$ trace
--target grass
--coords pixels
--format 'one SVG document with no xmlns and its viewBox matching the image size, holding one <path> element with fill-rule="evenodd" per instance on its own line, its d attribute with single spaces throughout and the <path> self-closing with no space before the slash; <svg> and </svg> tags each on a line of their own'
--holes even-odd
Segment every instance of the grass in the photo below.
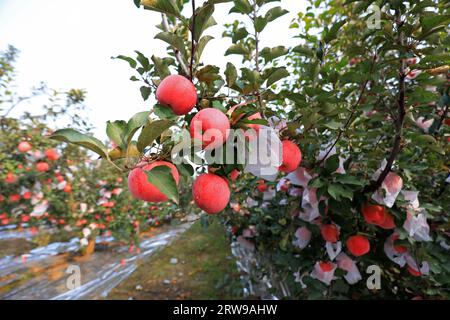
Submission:
<svg viewBox="0 0 450 320">
<path fill-rule="evenodd" d="M 151 256 L 149 260 L 141 262 L 137 269 L 131 276 L 112 291 L 107 299 L 127 299 L 131 298 L 140 300 L 188 299 L 195 300 L 202 299 L 206 300 L 237 299 L 241 298 L 242 289 L 239 282 L 239 275 L 236 268 L 235 261 L 231 255 L 230 248 L 223 227 L 216 221 L 205 230 L 198 221 L 170 245 Z M 178 263 L 170 264 L 172 257 L 178 259 Z"/>
</svg>

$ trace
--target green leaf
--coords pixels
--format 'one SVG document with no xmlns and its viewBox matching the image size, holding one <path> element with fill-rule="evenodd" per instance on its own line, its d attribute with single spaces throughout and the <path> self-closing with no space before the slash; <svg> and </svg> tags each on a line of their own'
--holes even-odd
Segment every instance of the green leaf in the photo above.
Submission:
<svg viewBox="0 0 450 320">
<path fill-rule="evenodd" d="M 354 176 L 346 174 L 339 174 L 338 176 L 337 174 L 335 181 L 344 184 L 359 186 L 364 186 L 365 184 L 366 183 L 362 180 L 361 180 Z"/>
<path fill-rule="evenodd" d="M 156 35 L 155 38 L 163 41 L 167 43 L 177 50 L 184 56 L 185 56 L 186 52 L 183 39 L 177 35 L 173 33 L 169 32 L 161 32 Z"/>
<path fill-rule="evenodd" d="M 219 72 L 220 71 L 219 67 L 214 66 L 210 65 L 208 65 L 197 71 L 196 76 L 201 82 L 204 82 L 210 85 L 215 81 L 221 79 Z"/>
<path fill-rule="evenodd" d="M 336 171 L 339 167 L 340 162 L 339 157 L 339 155 L 335 154 L 326 159 L 325 164 L 325 168 L 327 171 L 331 173 Z"/>
<path fill-rule="evenodd" d="M 146 72 L 150 71 L 151 67 L 150 63 L 148 58 L 146 57 L 140 52 L 136 50 L 135 52 L 136 52 L 138 56 L 137 55 L 137 60 L 141 65 L 145 72 L 146 70 Z"/>
<path fill-rule="evenodd" d="M 214 5 L 207 2 L 207 3 L 196 11 L 195 23 L 194 30 L 194 37 L 195 41 L 198 41 L 203 33 L 207 28 L 217 24 L 216 23 L 215 21 L 212 17 L 212 15 L 214 11 Z M 192 21 L 191 24 L 192 26 Z"/>
<path fill-rule="evenodd" d="M 169 75 L 170 75 L 170 71 L 167 65 L 164 61 L 164 60 L 158 57 L 154 56 L 151 57 L 153 58 L 151 58 L 154 63 L 156 71 L 160 78 L 163 79 Z"/>
<path fill-rule="evenodd" d="M 144 100 L 144 101 L 148 100 L 149 97 L 151 93 L 151 88 L 146 86 L 142 86 L 140 89 L 141 95 Z"/>
<path fill-rule="evenodd" d="M 420 21 L 422 28 L 423 33 L 426 33 L 432 29 L 443 25 L 447 25 L 450 24 L 450 16 L 448 13 L 447 15 L 433 14 L 434 15 L 421 16 Z"/>
<path fill-rule="evenodd" d="M 328 121 L 323 125 L 326 127 L 332 130 L 336 130 L 342 127 L 344 125 L 341 123 L 337 122 L 333 119 L 330 121 L 326 120 Z"/>
<path fill-rule="evenodd" d="M 186 163 L 181 163 L 183 164 L 176 165 L 177 168 L 181 175 L 182 175 L 189 178 L 190 176 L 191 178 L 194 174 L 194 169 L 191 165 Z"/>
<path fill-rule="evenodd" d="M 127 144 L 129 144 L 137 130 L 143 126 L 147 123 L 150 112 L 146 111 L 142 112 L 140 112 L 136 114 L 131 118 L 130 119 L 127 124 L 127 131 L 125 136 L 126 138 Z"/>
<path fill-rule="evenodd" d="M 354 199 L 353 198 L 353 192 L 349 190 L 344 188 L 342 185 L 336 184 L 332 184 L 328 186 L 327 191 L 330 196 L 336 200 L 339 200 L 341 196 L 350 200 Z"/>
<path fill-rule="evenodd" d="M 259 32 L 260 32 L 264 29 L 268 22 L 266 18 L 260 16 L 255 19 L 255 21 L 254 26 L 256 31 Z"/>
<path fill-rule="evenodd" d="M 325 43 L 329 43 L 333 40 L 337 38 L 337 35 L 342 26 L 347 22 L 345 19 L 341 21 L 335 23 L 326 34 L 324 38 Z"/>
<path fill-rule="evenodd" d="M 197 49 L 195 53 L 196 55 L 196 61 L 199 61 L 206 46 L 214 37 L 207 35 L 206 35 L 199 40 L 197 44 Z"/>
<path fill-rule="evenodd" d="M 249 54 L 249 50 L 242 44 L 233 44 L 233 45 L 229 47 L 225 53 L 225 56 L 233 54 L 243 55 L 247 55 Z"/>
<path fill-rule="evenodd" d="M 172 126 L 173 122 L 169 120 L 157 120 L 147 124 L 143 129 L 138 139 L 137 147 L 140 152 L 143 152 L 145 148 L 153 143 L 161 134 Z"/>
<path fill-rule="evenodd" d="M 237 12 L 238 13 L 248 14 L 252 12 L 253 11 L 253 7 L 252 6 L 248 0 L 234 0 L 234 5 L 230 12 L 231 13 Z"/>
<path fill-rule="evenodd" d="M 297 53 L 301 54 L 303 56 L 310 57 L 314 57 L 314 51 L 308 47 L 304 45 L 301 45 L 294 47 L 292 50 Z"/>
<path fill-rule="evenodd" d="M 173 112 L 171 108 L 167 106 L 159 104 L 156 104 L 153 109 L 154 112 L 156 116 L 157 116 L 161 119 L 166 119 L 175 118 L 176 116 Z"/>
<path fill-rule="evenodd" d="M 266 22 L 271 22 L 280 17 L 290 12 L 286 10 L 278 6 L 278 7 L 271 8 L 267 13 L 266 12 L 265 19 L 268 21 Z"/>
<path fill-rule="evenodd" d="M 136 68 L 137 64 L 137 63 L 133 58 L 126 56 L 122 55 L 118 55 L 120 56 L 112 57 L 112 59 L 118 59 L 123 60 L 129 63 L 130 67 L 134 69 Z"/>
<path fill-rule="evenodd" d="M 176 0 L 141 0 L 141 5 L 143 5 L 145 9 L 151 10 L 163 13 L 170 15 L 173 15 L 177 17 L 180 17 L 180 8 L 179 8 Z"/>
<path fill-rule="evenodd" d="M 110 122 L 112 121 L 107 121 L 107 126 L 106 131 L 107 135 L 115 144 L 123 149 L 127 148 L 126 147 L 125 141 L 125 137 L 127 129 L 127 124 L 126 122 L 122 120 L 117 120 L 119 121 Z"/>
<path fill-rule="evenodd" d="M 237 70 L 235 66 L 232 63 L 228 62 L 226 66 L 225 74 L 226 78 L 226 82 L 228 87 L 232 87 L 236 82 L 237 76 Z"/>
<path fill-rule="evenodd" d="M 283 67 L 279 67 L 281 68 L 277 68 L 267 79 L 267 84 L 266 82 L 267 87 L 268 87 L 280 80 L 288 76 L 289 76 L 289 72 Z"/>
<path fill-rule="evenodd" d="M 244 27 L 238 29 L 233 33 L 232 38 L 232 42 L 235 43 L 238 41 L 243 39 L 249 34 L 246 28 Z"/>
<path fill-rule="evenodd" d="M 276 46 L 278 47 L 269 48 L 267 47 L 262 50 L 261 49 L 260 56 L 265 59 L 266 63 L 271 61 L 279 57 L 287 54 L 288 53 L 288 49 L 287 49 L 283 46 Z"/>
<path fill-rule="evenodd" d="M 50 137 L 52 139 L 65 142 L 84 147 L 96 153 L 105 159 L 107 156 L 107 148 L 101 141 L 97 139 L 92 136 L 81 133 L 73 129 L 62 129 L 54 132 Z"/>
<path fill-rule="evenodd" d="M 177 184 L 173 176 L 170 168 L 166 166 L 158 166 L 146 172 L 148 181 L 152 184 L 171 200 L 178 204 L 179 202 L 179 195 L 178 191 Z"/>
</svg>

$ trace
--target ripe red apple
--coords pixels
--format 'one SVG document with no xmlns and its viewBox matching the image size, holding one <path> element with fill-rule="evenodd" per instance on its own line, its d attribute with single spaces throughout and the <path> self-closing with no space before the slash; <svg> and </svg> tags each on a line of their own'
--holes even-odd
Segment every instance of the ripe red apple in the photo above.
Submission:
<svg viewBox="0 0 450 320">
<path fill-rule="evenodd" d="M 386 210 L 383 206 L 377 205 L 372 205 L 367 203 L 362 206 L 361 210 L 365 220 L 368 224 L 377 225 L 378 225 L 383 223 L 386 217 Z"/>
<path fill-rule="evenodd" d="M 351 254 L 357 257 L 367 254 L 370 250 L 370 243 L 366 237 L 361 235 L 355 235 L 348 238 L 346 243 L 347 247 Z"/>
<path fill-rule="evenodd" d="M 19 152 L 25 153 L 31 150 L 32 149 L 32 145 L 28 142 L 27 141 L 23 141 L 18 144 L 18 148 L 17 146 Z"/>
<path fill-rule="evenodd" d="M 158 87 L 156 93 L 156 97 L 159 103 L 169 106 L 173 111 L 177 115 L 184 115 L 188 113 L 193 109 L 197 102 L 197 94 L 195 86 L 186 78 L 180 75 L 170 75 L 163 80 Z"/>
<path fill-rule="evenodd" d="M 15 203 L 13 202 L 18 202 L 20 199 L 20 195 L 18 194 L 12 194 L 11 196 L 10 194 L 9 201 Z"/>
<path fill-rule="evenodd" d="M 201 140 L 204 148 L 210 150 L 221 146 L 227 139 L 229 135 L 230 124 L 226 115 L 218 109 L 210 108 L 206 108 L 197 113 L 192 119 L 190 125 L 190 133 L 192 138 L 195 139 Z"/>
<path fill-rule="evenodd" d="M 257 189 L 258 191 L 263 192 L 267 191 L 268 187 L 265 183 L 265 181 L 263 180 L 259 180 L 257 184 Z"/>
<path fill-rule="evenodd" d="M 12 184 L 16 182 L 17 182 L 17 177 L 11 172 L 7 173 L 7 174 L 5 178 L 5 182 L 8 184 Z"/>
<path fill-rule="evenodd" d="M 37 163 L 36 164 L 36 170 L 39 172 L 47 172 L 49 169 L 49 167 L 48 163 L 44 162 L 39 162 Z"/>
<path fill-rule="evenodd" d="M 54 161 L 58 160 L 60 156 L 58 152 L 54 149 L 49 149 L 44 152 L 44 153 L 47 158 L 52 161 Z"/>
<path fill-rule="evenodd" d="M 394 229 L 396 226 L 394 221 L 394 217 L 390 214 L 387 211 L 385 215 L 385 220 L 380 224 L 378 226 L 384 229 L 390 230 L 388 229 Z"/>
<path fill-rule="evenodd" d="M 301 162 L 302 158 L 302 154 L 300 149 L 296 144 L 291 141 L 285 139 L 282 143 L 282 164 L 279 168 L 280 171 L 288 173 L 295 171 L 299 166 Z"/>
<path fill-rule="evenodd" d="M 321 234 L 325 241 L 333 243 L 336 243 L 339 239 L 340 232 L 336 225 L 332 224 L 326 224 L 328 225 L 323 225 L 321 228 Z"/>
<path fill-rule="evenodd" d="M 216 214 L 220 212 L 225 209 L 229 202 L 230 198 L 230 189 L 228 184 L 225 179 L 217 175 L 208 173 L 201 175 L 197 178 L 193 184 L 193 195 L 194 201 L 199 208 L 203 210 L 209 214 Z"/>
<path fill-rule="evenodd" d="M 158 188 L 149 182 L 145 171 L 149 171 L 154 168 L 160 166 L 166 166 L 171 169 L 171 173 L 177 184 L 179 183 L 179 174 L 177 168 L 171 163 L 163 161 L 157 161 L 148 164 L 141 168 L 136 168 L 131 171 L 128 177 L 128 183 L 129 189 L 133 197 L 144 201 L 153 202 L 162 202 L 168 200 L 167 196 L 162 193 Z"/>
</svg>

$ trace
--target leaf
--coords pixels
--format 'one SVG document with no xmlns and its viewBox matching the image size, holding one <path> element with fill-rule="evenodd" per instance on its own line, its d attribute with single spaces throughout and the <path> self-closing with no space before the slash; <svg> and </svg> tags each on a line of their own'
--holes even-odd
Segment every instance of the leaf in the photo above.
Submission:
<svg viewBox="0 0 450 320">
<path fill-rule="evenodd" d="M 324 38 L 325 43 L 329 43 L 333 40 L 337 38 L 337 35 L 342 26 L 347 22 L 345 19 L 341 21 L 335 23 L 326 34 Z"/>
<path fill-rule="evenodd" d="M 199 40 L 197 44 L 196 56 L 196 60 L 199 61 L 204 50 L 204 49 L 209 42 L 210 41 L 213 39 L 214 39 L 214 37 L 207 35 L 206 35 Z"/>
<path fill-rule="evenodd" d="M 156 104 L 153 109 L 154 112 L 159 118 L 164 119 L 168 119 L 176 117 L 171 108 L 167 106 L 159 104 Z"/>
<path fill-rule="evenodd" d="M 194 169 L 191 165 L 186 163 L 181 163 L 183 164 L 176 165 L 177 168 L 181 175 L 182 175 L 189 178 L 190 176 L 191 178 L 194 174 Z"/>
<path fill-rule="evenodd" d="M 215 20 L 211 17 L 214 11 L 214 5 L 209 3 L 206 3 L 206 4 L 197 10 L 196 13 L 194 31 L 194 37 L 195 41 L 198 41 L 206 28 L 210 27 L 216 24 Z M 191 24 L 192 26 L 192 21 Z"/>
<path fill-rule="evenodd" d="M 140 5 L 141 1 L 139 0 L 133 0 L 134 3 L 137 8 L 140 8 Z"/>
<path fill-rule="evenodd" d="M 271 61 L 279 57 L 287 54 L 288 53 L 288 49 L 287 49 L 283 46 L 276 46 L 278 47 L 269 48 L 267 47 L 263 49 L 260 53 L 260 56 L 264 58 L 266 61 L 266 63 Z"/>
<path fill-rule="evenodd" d="M 126 138 L 127 144 L 129 144 L 137 130 L 143 126 L 147 123 L 150 112 L 146 111 L 142 112 L 140 112 L 136 114 L 131 118 L 130 119 L 127 124 L 127 131 L 125 136 Z"/>
<path fill-rule="evenodd" d="M 328 186 L 327 191 L 330 196 L 336 200 L 340 200 L 339 199 L 341 196 L 350 200 L 354 199 L 353 198 L 353 192 L 349 190 L 344 188 L 342 185 L 336 184 L 332 184 Z"/>
<path fill-rule="evenodd" d="M 254 26 L 256 31 L 259 32 L 263 31 L 268 22 L 266 18 L 264 17 L 258 16 L 255 20 Z"/>
<path fill-rule="evenodd" d="M 216 80 L 222 79 L 221 78 L 219 74 L 220 69 L 218 67 L 210 65 L 208 65 L 197 71 L 196 76 L 201 82 L 204 82 L 210 85 Z"/>
<path fill-rule="evenodd" d="M 252 12 L 253 11 L 253 7 L 252 6 L 248 0 L 234 0 L 234 5 L 230 11 L 230 13 L 236 12 L 239 13 L 247 14 Z"/>
<path fill-rule="evenodd" d="M 135 52 L 136 52 L 138 56 L 137 55 L 137 60 L 141 65 L 146 72 L 150 71 L 151 67 L 150 63 L 148 58 L 146 57 L 140 52 L 136 50 Z"/>
<path fill-rule="evenodd" d="M 323 125 L 326 127 L 332 130 L 336 130 L 342 127 L 344 125 L 341 123 L 337 122 L 333 119 L 334 120 L 328 121 Z"/>
<path fill-rule="evenodd" d="M 233 44 L 233 45 L 229 47 L 225 53 L 225 56 L 233 54 L 244 55 L 248 55 L 249 53 L 248 49 L 242 44 Z"/>
<path fill-rule="evenodd" d="M 304 45 L 301 45 L 294 47 L 292 50 L 297 53 L 301 54 L 302 56 L 313 57 L 314 57 L 314 51 L 312 50 L 308 47 Z"/>
<path fill-rule="evenodd" d="M 140 152 L 143 152 L 145 148 L 153 143 L 161 134 L 172 126 L 173 122 L 169 120 L 157 120 L 147 124 L 143 129 L 138 139 L 137 147 Z"/>
<path fill-rule="evenodd" d="M 65 142 L 84 147 L 96 153 L 105 159 L 107 156 L 107 148 L 101 141 L 97 139 L 92 136 L 81 133 L 73 129 L 62 129 L 54 132 L 50 137 L 52 139 Z"/>
<path fill-rule="evenodd" d="M 123 60 L 129 63 L 130 67 L 134 69 L 136 68 L 137 64 L 137 63 L 133 58 L 126 56 L 122 55 L 118 55 L 120 56 L 112 57 L 112 59 L 118 59 Z"/>
<path fill-rule="evenodd" d="M 433 14 L 434 15 L 421 16 L 420 21 L 422 28 L 423 33 L 426 33 L 431 30 L 442 25 L 448 25 L 450 22 L 450 16 L 448 13 L 447 15 Z"/>
<path fill-rule="evenodd" d="M 177 35 L 173 33 L 169 32 L 161 32 L 156 35 L 155 38 L 163 41 L 167 43 L 177 50 L 184 56 L 185 56 L 186 52 L 183 39 Z"/>
<path fill-rule="evenodd" d="M 180 8 L 179 8 L 176 0 L 141 0 L 141 5 L 143 5 L 145 9 L 151 10 L 167 14 L 177 16 L 175 17 L 180 17 Z"/>
<path fill-rule="evenodd" d="M 148 100 L 149 97 L 151 93 L 151 88 L 146 86 L 142 86 L 140 89 L 141 95 L 144 100 L 144 101 Z"/>
<path fill-rule="evenodd" d="M 346 174 L 340 174 L 336 176 L 336 181 L 340 183 L 345 184 L 359 186 L 364 186 L 365 184 L 363 180 L 361 180 L 354 176 Z"/>
<path fill-rule="evenodd" d="M 266 22 L 271 22 L 280 17 L 290 12 L 286 10 L 278 6 L 278 7 L 271 8 L 267 13 L 266 12 L 265 19 L 268 21 Z"/>
<path fill-rule="evenodd" d="M 153 57 L 151 58 L 154 63 L 155 67 L 157 73 L 161 79 L 161 80 L 170 75 L 170 71 L 168 67 L 165 63 L 164 60 L 158 57 L 155 56 L 151 56 Z"/>
<path fill-rule="evenodd" d="M 118 146 L 122 148 L 126 148 L 125 141 L 125 137 L 127 129 L 127 124 L 126 122 L 122 120 L 117 120 L 119 121 L 110 122 L 112 121 L 107 121 L 107 125 L 106 130 L 107 136 Z"/>
<path fill-rule="evenodd" d="M 148 181 L 152 184 L 170 199 L 174 201 L 177 205 L 179 202 L 179 195 L 177 185 L 170 168 L 166 166 L 158 166 L 146 172 Z"/>
<path fill-rule="evenodd" d="M 277 69 L 268 77 L 266 85 L 268 87 L 280 80 L 288 76 L 289 76 L 289 72 L 283 67 L 281 67 Z"/>
<path fill-rule="evenodd" d="M 339 157 L 339 155 L 335 154 L 326 159 L 325 164 L 325 168 L 327 171 L 331 173 L 336 171 L 339 167 L 340 162 Z"/>
<path fill-rule="evenodd" d="M 232 63 L 228 62 L 226 66 L 225 74 L 226 78 L 226 82 L 228 87 L 232 87 L 235 83 L 237 78 L 237 70 L 235 66 Z"/>
</svg>

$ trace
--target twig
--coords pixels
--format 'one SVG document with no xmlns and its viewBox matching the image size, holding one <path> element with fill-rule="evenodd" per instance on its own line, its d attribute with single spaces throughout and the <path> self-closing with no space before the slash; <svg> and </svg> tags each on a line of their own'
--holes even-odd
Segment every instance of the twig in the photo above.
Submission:
<svg viewBox="0 0 450 320">
<path fill-rule="evenodd" d="M 253 19 L 255 31 L 254 35 L 255 39 L 255 64 L 256 70 L 259 74 L 261 70 L 260 71 L 259 58 L 259 34 L 255 27 L 257 15 L 258 13 L 256 0 L 255 0 L 253 4 Z M 260 92 L 259 87 L 259 85 L 256 91 L 256 95 L 258 99 L 258 103 L 260 108 L 260 110 L 264 115 L 264 110 L 263 103 Z"/>
<path fill-rule="evenodd" d="M 176 59 L 178 62 L 182 70 L 185 74 L 185 75 L 189 75 L 189 70 L 179 50 L 172 46 L 173 49 L 175 54 Z M 164 31 L 168 32 L 169 30 L 169 25 L 167 19 L 167 18 L 163 13 L 162 16 L 162 26 Z"/>
</svg>

